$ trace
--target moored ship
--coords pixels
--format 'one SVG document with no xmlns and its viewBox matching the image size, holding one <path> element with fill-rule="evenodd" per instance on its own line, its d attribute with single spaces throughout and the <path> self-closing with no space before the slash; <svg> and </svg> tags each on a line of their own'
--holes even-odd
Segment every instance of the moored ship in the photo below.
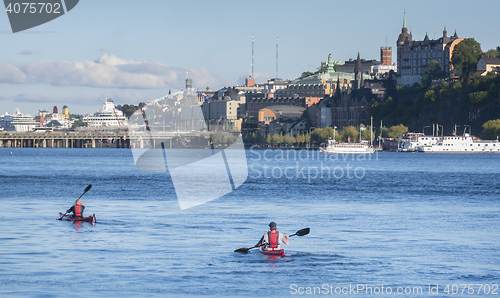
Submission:
<svg viewBox="0 0 500 298">
<path fill-rule="evenodd" d="M 455 126 L 455 133 L 451 136 L 444 136 L 438 137 L 435 143 L 427 145 L 421 145 L 417 147 L 417 152 L 426 152 L 430 153 L 434 152 L 455 153 L 500 153 L 500 144 L 499 140 L 481 140 L 467 133 L 465 128 L 462 136 L 456 136 L 456 128 Z"/>
<path fill-rule="evenodd" d="M 450 136 L 442 137 L 436 144 L 425 146 L 420 146 L 416 148 L 420 152 L 454 152 L 477 153 L 500 153 L 500 142 L 497 140 L 492 141 L 488 140 L 480 140 L 469 135 L 468 133 L 463 136 Z"/>
<path fill-rule="evenodd" d="M 334 140 L 329 139 L 327 144 L 320 147 L 320 153 L 340 153 L 345 154 L 354 153 L 359 154 L 374 153 L 374 147 L 370 146 L 368 142 L 356 143 L 339 143 Z"/>
</svg>

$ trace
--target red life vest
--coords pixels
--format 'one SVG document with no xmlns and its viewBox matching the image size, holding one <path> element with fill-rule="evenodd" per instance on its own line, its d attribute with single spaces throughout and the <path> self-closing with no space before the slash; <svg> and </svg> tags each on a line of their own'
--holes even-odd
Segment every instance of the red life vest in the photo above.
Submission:
<svg viewBox="0 0 500 298">
<path fill-rule="evenodd" d="M 74 209 L 75 218 L 76 217 L 81 217 L 83 212 L 83 209 L 81 205 L 77 204 L 75 204 Z"/>
<path fill-rule="evenodd" d="M 268 247 L 272 249 L 274 249 L 278 248 L 279 236 L 279 232 L 275 231 L 271 232 L 268 232 L 268 241 L 269 239 Z"/>
</svg>

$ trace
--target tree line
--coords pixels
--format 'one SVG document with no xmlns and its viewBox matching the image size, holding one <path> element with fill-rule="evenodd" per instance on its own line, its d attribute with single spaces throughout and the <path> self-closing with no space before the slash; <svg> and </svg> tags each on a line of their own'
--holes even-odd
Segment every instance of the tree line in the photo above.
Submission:
<svg viewBox="0 0 500 298">
<path fill-rule="evenodd" d="M 280 131 L 279 133 L 271 134 L 262 134 L 259 132 L 254 132 L 243 137 L 245 143 L 274 146 L 279 147 L 287 147 L 292 146 L 303 147 L 308 145 L 308 144 L 317 146 L 322 143 L 326 143 L 329 139 L 334 139 L 338 142 L 359 142 L 360 132 L 361 132 L 361 140 L 372 141 L 378 136 L 381 136 L 385 138 L 393 138 L 402 136 L 402 134 L 408 131 L 408 127 L 401 124 L 389 128 L 383 127 L 374 130 L 372 134 L 370 133 L 371 127 L 361 124 L 360 127 L 348 126 L 339 131 L 331 127 L 320 128 L 316 128 L 309 133 L 309 131 L 299 132 L 295 137 Z"/>
</svg>

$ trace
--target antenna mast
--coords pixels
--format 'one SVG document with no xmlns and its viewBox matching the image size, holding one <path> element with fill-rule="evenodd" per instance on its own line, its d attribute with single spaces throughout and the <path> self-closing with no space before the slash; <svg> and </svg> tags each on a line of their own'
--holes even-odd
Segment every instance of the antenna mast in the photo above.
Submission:
<svg viewBox="0 0 500 298">
<path fill-rule="evenodd" d="M 254 78 L 254 34 L 252 34 L 252 56 L 251 73 L 251 78 Z"/>
<path fill-rule="evenodd" d="M 276 39 L 276 78 L 278 78 L 278 36 Z"/>
</svg>

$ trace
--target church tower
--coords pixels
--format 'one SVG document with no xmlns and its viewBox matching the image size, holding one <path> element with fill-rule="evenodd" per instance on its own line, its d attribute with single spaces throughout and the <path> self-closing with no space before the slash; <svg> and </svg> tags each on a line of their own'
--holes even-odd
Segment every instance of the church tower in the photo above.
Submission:
<svg viewBox="0 0 500 298">
<path fill-rule="evenodd" d="M 358 54 L 354 70 L 355 76 L 355 88 L 357 89 L 359 89 L 364 86 L 363 81 L 363 73 L 361 61 L 359 51 Z"/>
<path fill-rule="evenodd" d="M 412 40 L 412 34 L 407 32 L 409 31 L 408 30 L 406 24 L 406 15 L 404 12 L 404 15 L 402 31 L 399 36 L 397 42 L 397 46 L 402 46 L 405 42 L 407 38 L 410 43 Z"/>
</svg>

